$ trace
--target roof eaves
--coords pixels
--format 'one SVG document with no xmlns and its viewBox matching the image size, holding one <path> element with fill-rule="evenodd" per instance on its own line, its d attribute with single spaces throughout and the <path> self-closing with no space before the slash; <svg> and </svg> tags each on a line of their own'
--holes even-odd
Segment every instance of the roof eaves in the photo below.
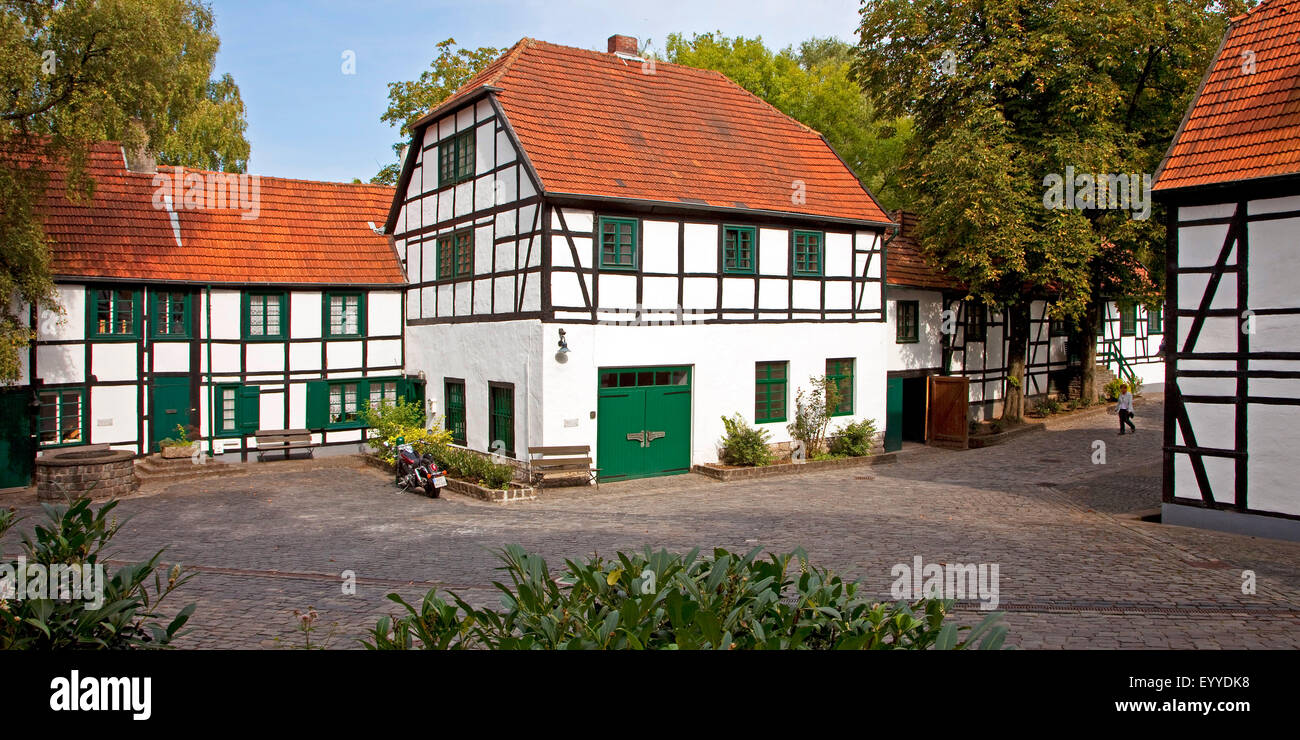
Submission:
<svg viewBox="0 0 1300 740">
<path fill-rule="evenodd" d="M 568 200 L 588 202 L 605 202 L 693 211 L 705 211 L 759 215 L 789 220 L 815 221 L 883 229 L 893 228 L 899 225 L 891 221 L 877 221 L 794 211 L 782 211 L 766 209 L 733 207 L 708 204 L 699 205 L 681 201 L 671 201 L 582 193 L 547 192 L 546 197 L 552 200 Z"/>
</svg>

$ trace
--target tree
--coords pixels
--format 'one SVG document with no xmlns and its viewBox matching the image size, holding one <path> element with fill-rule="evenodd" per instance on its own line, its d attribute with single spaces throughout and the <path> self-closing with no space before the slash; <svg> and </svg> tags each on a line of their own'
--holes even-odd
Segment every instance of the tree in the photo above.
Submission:
<svg viewBox="0 0 1300 740">
<path fill-rule="evenodd" d="M 456 49 L 455 38 L 448 38 L 435 45 L 438 53 L 428 69 L 422 72 L 418 80 L 388 83 L 389 106 L 381 117 L 382 122 L 400 126 L 401 139 L 392 146 L 399 161 L 386 165 L 370 181 L 374 184 L 395 185 L 400 174 L 401 166 L 400 157 L 404 147 L 410 142 L 414 122 L 447 98 L 477 74 L 504 50 L 492 47 L 480 47 L 476 49 Z"/>
<path fill-rule="evenodd" d="M 863 183 L 889 210 L 904 205 L 904 196 L 897 186 L 899 167 L 907 140 L 911 134 L 911 124 L 906 116 L 882 118 L 850 75 L 854 52 L 852 45 L 834 38 L 816 38 L 803 42 L 797 51 L 792 47 L 773 54 L 759 38 L 727 37 L 719 32 L 693 35 L 689 40 L 680 34 L 670 34 L 666 44 L 666 61 L 719 72 L 797 121 L 823 134 Z"/>
<path fill-rule="evenodd" d="M 244 110 L 236 84 L 227 76 L 213 82 L 211 78 L 218 43 L 210 10 L 195 0 L 0 0 L 0 382 L 18 378 L 21 352 L 33 336 L 15 310 L 20 301 L 58 311 L 50 269 L 50 254 L 38 207 L 46 189 L 45 167 L 32 167 L 36 162 L 61 163 L 68 168 L 68 198 L 88 199 L 95 187 L 83 168 L 91 141 L 117 140 L 130 150 L 145 148 L 157 151 L 162 164 L 181 164 L 240 172 L 246 164 L 249 148 L 244 136 Z"/>
<path fill-rule="evenodd" d="M 1098 199 L 1049 205 L 1048 183 L 1069 173 L 1140 175 L 1154 172 L 1226 28 L 1226 18 L 1245 9 L 1245 1 L 1131 0 L 1120 2 L 1073 0 L 865 0 L 854 72 L 884 115 L 911 115 L 916 129 L 906 154 L 904 184 L 921 215 L 919 239 L 927 256 L 969 287 L 971 297 L 1008 314 L 1011 353 L 1007 371 L 1022 382 L 1009 384 L 1004 416 L 1020 417 L 1029 303 L 1050 293 L 1053 317 L 1083 319 L 1084 392 L 1094 394 L 1095 322 L 1106 295 L 1126 295 L 1151 302 L 1158 295 L 1163 263 L 1163 226 L 1160 218 L 1137 218 Z"/>
</svg>

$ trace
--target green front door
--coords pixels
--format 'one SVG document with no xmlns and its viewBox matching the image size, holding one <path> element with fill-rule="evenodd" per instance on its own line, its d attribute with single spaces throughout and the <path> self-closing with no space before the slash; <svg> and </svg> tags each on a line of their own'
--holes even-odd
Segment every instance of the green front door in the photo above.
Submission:
<svg viewBox="0 0 1300 740">
<path fill-rule="evenodd" d="M 156 377 L 152 383 L 150 414 L 151 451 L 158 451 L 158 441 L 167 438 L 177 438 L 179 432 L 175 427 L 191 425 L 190 406 L 190 379 L 186 377 Z"/>
<path fill-rule="evenodd" d="M 890 452 L 901 449 L 903 436 L 903 397 L 904 379 L 900 377 L 887 377 L 887 393 L 886 426 L 884 438 L 885 451 Z"/>
<path fill-rule="evenodd" d="M 602 480 L 635 478 L 688 472 L 690 466 L 691 400 L 690 369 L 686 367 L 660 367 L 654 368 L 603 369 L 599 373 L 597 462 Z"/>
<path fill-rule="evenodd" d="M 28 407 L 31 391 L 24 389 L 0 390 L 0 488 L 26 486 L 30 484 L 35 451 L 32 447 L 33 441 L 30 431 L 30 411 Z"/>
</svg>

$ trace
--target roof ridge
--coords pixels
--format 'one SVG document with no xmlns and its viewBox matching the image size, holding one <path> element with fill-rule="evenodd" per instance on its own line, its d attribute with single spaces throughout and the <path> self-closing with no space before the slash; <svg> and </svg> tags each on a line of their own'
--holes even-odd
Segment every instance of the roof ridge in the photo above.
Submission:
<svg viewBox="0 0 1300 740">
<path fill-rule="evenodd" d="M 1247 19 L 1251 16 L 1267 7 L 1269 8 L 1273 7 L 1272 3 L 1276 1 L 1280 1 L 1285 8 L 1286 0 L 1263 0 L 1257 5 L 1248 9 L 1243 13 L 1229 19 L 1229 23 L 1235 25 L 1240 21 Z"/>
</svg>

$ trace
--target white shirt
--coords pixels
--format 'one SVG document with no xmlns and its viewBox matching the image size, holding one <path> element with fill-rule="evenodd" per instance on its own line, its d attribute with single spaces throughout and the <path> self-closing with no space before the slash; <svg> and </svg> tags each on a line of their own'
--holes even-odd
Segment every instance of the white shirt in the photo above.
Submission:
<svg viewBox="0 0 1300 740">
<path fill-rule="evenodd" d="M 1120 395 L 1118 401 L 1118 410 L 1126 410 L 1131 412 L 1133 409 L 1133 395 L 1129 392 L 1125 392 Z"/>
</svg>

